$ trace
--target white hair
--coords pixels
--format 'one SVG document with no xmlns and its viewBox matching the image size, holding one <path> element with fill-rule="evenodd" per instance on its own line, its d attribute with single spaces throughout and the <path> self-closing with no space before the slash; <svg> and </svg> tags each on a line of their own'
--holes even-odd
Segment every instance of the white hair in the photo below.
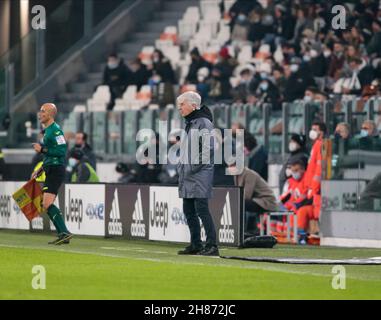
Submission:
<svg viewBox="0 0 381 320">
<path fill-rule="evenodd" d="M 181 101 L 186 101 L 190 103 L 191 104 L 196 106 L 196 109 L 200 109 L 202 100 L 201 96 L 196 92 L 192 91 L 187 91 L 179 96 L 177 99 L 177 104 Z"/>
</svg>

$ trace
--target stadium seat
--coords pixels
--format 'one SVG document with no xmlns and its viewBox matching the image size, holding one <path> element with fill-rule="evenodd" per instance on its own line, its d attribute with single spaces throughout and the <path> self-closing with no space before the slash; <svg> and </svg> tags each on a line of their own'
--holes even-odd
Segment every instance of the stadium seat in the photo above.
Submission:
<svg viewBox="0 0 381 320">
<path fill-rule="evenodd" d="M 192 37 L 194 36 L 197 31 L 198 24 L 196 21 L 192 21 L 180 20 L 178 24 L 179 32 L 179 37 L 180 41 L 187 41 Z"/>
<path fill-rule="evenodd" d="M 167 26 L 164 31 L 160 36 L 160 40 L 163 40 L 170 41 L 174 44 L 178 43 L 177 42 L 177 37 L 178 39 L 177 32 L 177 27 L 175 26 Z"/>
<path fill-rule="evenodd" d="M 156 49 L 152 46 L 145 46 L 144 48 L 143 46 L 141 53 L 139 54 L 139 58 L 142 62 L 144 64 L 151 64 L 152 62 L 152 56 L 155 50 Z"/>
</svg>

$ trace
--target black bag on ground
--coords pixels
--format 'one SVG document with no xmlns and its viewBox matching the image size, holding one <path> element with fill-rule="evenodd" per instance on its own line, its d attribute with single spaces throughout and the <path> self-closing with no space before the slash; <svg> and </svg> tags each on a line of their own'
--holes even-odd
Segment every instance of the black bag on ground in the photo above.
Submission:
<svg viewBox="0 0 381 320">
<path fill-rule="evenodd" d="M 249 237 L 244 240 L 243 244 L 241 244 L 239 248 L 273 248 L 277 243 L 277 239 L 273 236 L 251 236 L 253 237 Z"/>
</svg>

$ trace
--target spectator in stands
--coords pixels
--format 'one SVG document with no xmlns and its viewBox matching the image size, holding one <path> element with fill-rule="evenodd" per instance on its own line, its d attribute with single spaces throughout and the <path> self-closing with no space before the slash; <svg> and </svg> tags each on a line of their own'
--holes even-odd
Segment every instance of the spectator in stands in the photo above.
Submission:
<svg viewBox="0 0 381 320">
<path fill-rule="evenodd" d="M 375 122 L 371 120 L 365 120 L 362 124 L 361 133 L 361 137 L 379 137 L 379 133 L 376 126 Z"/>
<path fill-rule="evenodd" d="M 301 58 L 291 58 L 290 72 L 291 72 L 287 79 L 284 94 L 284 98 L 286 102 L 291 102 L 298 99 L 303 99 L 305 91 L 307 87 L 315 85 L 315 83 L 311 76 L 301 65 Z"/>
<path fill-rule="evenodd" d="M 72 152 L 76 149 L 80 149 L 83 152 L 86 159 L 90 164 L 95 171 L 96 169 L 96 161 L 97 163 L 96 156 L 91 147 L 88 143 L 87 138 L 88 140 L 88 136 L 84 131 L 80 131 L 75 134 L 75 144 L 71 150 L 69 151 L 68 156 L 70 156 Z"/>
<path fill-rule="evenodd" d="M 234 185 L 244 188 L 244 194 L 246 215 L 245 232 L 250 233 L 258 234 L 257 225 L 259 215 L 268 212 L 278 211 L 278 205 L 273 191 L 265 180 L 256 172 L 246 167 L 243 170 L 242 174 L 237 175 L 237 170 L 234 164 L 229 167 L 230 174 L 234 176 Z"/>
<path fill-rule="evenodd" d="M 240 11 L 236 19 L 235 24 L 233 28 L 231 36 L 232 44 L 235 47 L 240 47 L 247 42 L 250 24 L 247 16 L 244 12 Z"/>
<path fill-rule="evenodd" d="M 116 167 L 116 172 L 121 175 L 120 176 L 118 179 L 118 183 L 121 183 L 126 184 L 136 182 L 136 174 L 135 170 L 131 170 L 127 164 L 122 162 L 119 162 Z"/>
<path fill-rule="evenodd" d="M 138 57 L 137 59 L 136 59 L 132 62 L 130 66 L 131 74 L 130 78 L 129 85 L 135 85 L 137 86 L 137 90 L 139 91 L 143 85 L 147 85 L 149 80 L 152 75 L 152 72 L 148 70 L 145 64 L 144 65 Z"/>
<path fill-rule="evenodd" d="M 267 181 L 268 177 L 268 153 L 263 145 L 258 145 L 256 138 L 252 134 L 245 130 L 244 141 L 244 147 L 246 159 L 247 167 L 252 170 L 258 173 L 263 179 Z"/>
<path fill-rule="evenodd" d="M 330 63 L 328 69 L 328 76 L 337 79 L 338 75 L 338 73 L 343 67 L 345 60 L 344 50 L 344 46 L 342 42 L 335 42 L 333 48 L 333 53 L 330 58 Z"/>
<path fill-rule="evenodd" d="M 374 19 L 372 22 L 372 28 L 373 34 L 368 44 L 366 49 L 368 54 L 374 57 L 381 57 L 381 19 Z"/>
<path fill-rule="evenodd" d="M 216 100 L 229 100 L 231 97 L 230 93 L 231 89 L 230 78 L 232 76 L 234 68 L 236 67 L 237 63 L 230 55 L 227 47 L 225 47 L 220 50 L 219 55 L 219 60 L 216 65 L 212 68 L 211 78 L 208 83 L 210 86 L 209 98 Z"/>
<path fill-rule="evenodd" d="M 202 67 L 204 68 L 199 69 L 197 73 L 197 82 L 196 87 L 197 91 L 201 96 L 203 101 L 207 101 L 209 97 L 210 85 L 209 87 L 208 81 L 210 73 L 209 69 L 206 67 Z"/>
<path fill-rule="evenodd" d="M 328 62 L 326 58 L 324 56 L 323 52 L 319 52 L 317 48 L 313 48 L 309 51 L 308 56 L 310 57 L 310 61 L 308 62 L 310 71 L 314 77 L 324 77 L 326 74 L 328 66 Z"/>
<path fill-rule="evenodd" d="M 190 53 L 191 59 L 192 60 L 186 80 L 189 83 L 194 84 L 198 83 L 198 71 L 201 69 L 206 68 L 210 71 L 211 66 L 209 62 L 204 59 L 201 55 L 197 47 L 194 47 Z"/>
<path fill-rule="evenodd" d="M 361 85 L 356 75 L 349 70 L 340 70 L 342 71 L 338 73 L 339 79 L 334 83 L 333 88 L 333 93 L 342 95 L 346 94 L 350 94 L 353 92 L 357 92 L 361 91 Z"/>
<path fill-rule="evenodd" d="M 152 70 L 154 74 L 160 77 L 160 82 L 172 84 L 172 85 L 176 84 L 176 79 L 175 74 L 170 62 L 167 58 L 164 57 L 164 55 L 161 50 L 156 49 L 153 54 L 153 63 Z"/>
<path fill-rule="evenodd" d="M 309 133 L 309 137 L 313 144 L 309 159 L 306 175 L 307 182 L 309 188 L 307 198 L 313 200 L 314 211 L 313 218 L 311 222 L 311 233 L 316 235 L 319 231 L 318 221 L 320 216 L 321 204 L 321 190 L 322 168 L 322 148 L 323 140 L 327 132 L 327 128 L 324 122 L 315 121 L 312 125 L 311 129 Z"/>
<path fill-rule="evenodd" d="M 247 15 L 254 9 L 257 4 L 256 0 L 251 1 L 243 0 L 237 0 L 232 6 L 229 11 L 229 14 L 231 18 L 231 25 L 232 31 L 235 24 L 240 13 L 243 13 Z"/>
<path fill-rule="evenodd" d="M 291 40 L 293 36 L 294 32 L 295 24 L 295 18 L 291 15 L 289 10 L 287 10 L 286 6 L 280 3 L 275 6 L 274 17 L 275 15 L 274 27 L 278 36 L 287 41 Z"/>
<path fill-rule="evenodd" d="M 258 79 L 254 78 L 254 72 L 253 74 L 254 69 L 244 68 L 240 73 L 240 80 L 238 86 L 235 87 L 232 91 L 233 98 L 235 102 L 239 102 L 246 103 L 247 101 L 248 96 L 251 95 L 255 94 L 255 91 L 257 84 Z"/>
<path fill-rule="evenodd" d="M 111 100 L 107 107 L 108 110 L 112 110 L 114 107 L 116 98 L 120 98 L 122 96 L 128 85 L 131 73 L 127 66 L 125 64 L 123 60 L 118 58 L 116 54 L 113 53 L 109 55 L 106 67 L 105 68 L 103 76 L 103 84 L 109 86 L 111 95 Z"/>
<path fill-rule="evenodd" d="M 344 161 L 343 157 L 347 154 L 348 150 L 353 143 L 351 143 L 351 134 L 350 125 L 345 122 L 341 122 L 337 124 L 337 125 L 334 132 L 333 149 L 333 154 L 338 155 L 340 163 L 342 165 Z"/>
<path fill-rule="evenodd" d="M 276 67 L 275 67 L 273 71 L 272 76 L 273 77 L 275 86 L 277 87 L 281 96 L 282 101 L 283 99 L 283 98 L 287 81 L 286 76 L 285 78 L 284 70 L 282 67 L 278 66 Z"/>
<path fill-rule="evenodd" d="M 306 148 L 306 140 L 305 136 L 297 134 L 292 134 L 288 146 L 288 150 L 290 154 L 288 158 L 284 164 L 279 174 L 279 186 L 281 195 L 284 191 L 284 187 L 286 180 L 292 176 L 291 171 L 291 164 L 297 162 L 295 161 L 300 161 L 304 163 L 304 167 L 307 168 L 308 160 L 308 156 L 309 158 L 308 152 Z"/>
<path fill-rule="evenodd" d="M 316 102 L 325 102 L 327 101 L 329 97 L 326 93 L 322 91 L 318 91 L 317 93 L 316 91 L 314 98 Z"/>
<path fill-rule="evenodd" d="M 281 109 L 280 96 L 278 88 L 273 84 L 273 82 L 266 78 L 267 79 L 262 79 L 256 91 L 256 96 L 258 103 L 268 103 L 272 105 L 273 110 L 279 110 Z"/>
<path fill-rule="evenodd" d="M 306 172 L 306 164 L 304 161 L 295 159 L 294 161 L 290 163 L 290 169 L 291 177 L 288 178 L 288 187 L 286 191 L 282 193 L 280 199 L 286 209 L 294 212 L 297 216 L 297 220 L 299 240 L 299 244 L 307 244 L 307 232 L 309 227 L 309 223 L 314 217 L 314 208 L 312 204 L 312 199 L 308 199 L 307 191 L 308 189 L 308 180 Z"/>
<path fill-rule="evenodd" d="M 361 88 L 357 89 L 357 85 L 353 90 L 348 91 L 348 89 L 344 91 L 344 93 L 357 94 L 361 94 L 362 90 L 360 89 L 367 85 L 370 85 L 374 77 L 373 76 L 373 71 L 371 67 L 367 65 L 365 61 L 360 58 L 356 57 L 354 57 L 349 61 L 349 65 L 352 72 L 352 76 L 351 81 L 354 82 L 359 82 L 359 87 Z"/>
<path fill-rule="evenodd" d="M 365 120 L 362 124 L 360 135 L 359 143 L 360 149 L 372 151 L 377 150 L 378 152 L 381 148 L 381 141 L 375 122 L 371 120 Z"/>
<path fill-rule="evenodd" d="M 99 179 L 94 169 L 87 160 L 82 150 L 80 149 L 75 149 L 71 151 L 66 170 L 70 175 L 69 182 L 74 183 L 80 183 L 99 182 Z"/>
<path fill-rule="evenodd" d="M 351 136 L 350 131 L 350 126 L 349 124 L 345 122 L 340 122 L 342 123 L 338 123 L 335 129 L 335 133 L 334 134 L 336 139 L 343 139 L 345 140 L 350 139 Z"/>
<path fill-rule="evenodd" d="M 158 133 L 150 139 L 150 145 L 151 149 L 153 147 L 156 152 L 155 154 L 149 154 L 148 149 L 142 150 L 137 150 L 143 152 L 143 155 L 137 154 L 137 159 L 140 159 L 138 163 L 135 164 L 134 169 L 136 172 L 136 183 L 159 183 L 159 175 L 162 170 L 162 165 L 160 164 L 159 153 L 159 147 L 160 149 L 159 141 L 160 137 Z"/>
<path fill-rule="evenodd" d="M 308 87 L 305 92 L 304 96 L 303 101 L 307 103 L 315 101 L 316 94 L 318 93 L 318 89 L 315 87 Z"/>
<path fill-rule="evenodd" d="M 254 44 L 254 47 L 258 47 L 262 39 L 264 38 L 265 34 L 264 27 L 262 24 L 262 15 L 260 11 L 258 10 L 253 10 L 250 14 L 249 19 L 250 23 L 248 31 L 247 40 L 248 40 Z"/>
<path fill-rule="evenodd" d="M 168 104 L 173 104 L 175 98 L 174 95 L 174 86 L 176 83 L 176 77 L 173 69 L 169 60 L 165 58 L 161 50 L 156 49 L 153 54 L 152 78 L 150 79 L 150 83 L 153 89 L 153 100 L 160 104 L 160 106 L 165 106 Z"/>
</svg>

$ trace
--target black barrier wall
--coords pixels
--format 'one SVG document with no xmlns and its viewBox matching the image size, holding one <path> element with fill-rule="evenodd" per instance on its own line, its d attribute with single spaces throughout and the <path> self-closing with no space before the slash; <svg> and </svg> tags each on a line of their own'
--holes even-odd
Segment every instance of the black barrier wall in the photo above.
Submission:
<svg viewBox="0 0 381 320">
<path fill-rule="evenodd" d="M 94 236 L 117 237 L 128 239 L 144 239 L 158 241 L 186 243 L 190 242 L 190 235 L 182 207 L 182 200 L 178 196 L 178 186 L 147 185 L 91 184 L 67 184 L 61 187 L 55 203 L 60 208 L 69 229 L 73 234 Z M 213 189 L 213 197 L 209 202 L 210 211 L 216 228 L 218 244 L 225 246 L 240 246 L 243 236 L 243 189 L 236 187 L 219 187 Z M 16 209 L 0 216 L 0 229 L 28 229 L 28 222 L 23 224 L 25 217 Z M 46 215 L 45 215 L 30 222 L 29 230 L 36 232 L 50 232 L 55 230 Z M 17 186 L 14 182 L 1 182 L 4 197 L 11 196 Z M 202 237 L 205 241 L 205 232 L 202 226 Z M 14 205 L 10 203 L 9 207 L 13 209 Z"/>
</svg>

